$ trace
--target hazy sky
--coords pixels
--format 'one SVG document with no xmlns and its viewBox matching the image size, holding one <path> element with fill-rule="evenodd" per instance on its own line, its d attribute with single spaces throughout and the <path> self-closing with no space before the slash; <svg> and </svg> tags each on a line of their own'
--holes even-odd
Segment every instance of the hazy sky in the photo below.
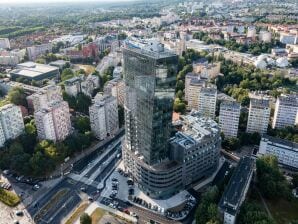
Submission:
<svg viewBox="0 0 298 224">
<path fill-rule="evenodd" d="M 24 3 L 22 4 L 31 3 L 40 3 L 57 2 L 91 2 L 89 1 L 96 2 L 119 2 L 130 1 L 134 1 L 132 0 L 0 0 L 0 4 L 4 4 L 11 3 L 9 4 L 16 3 Z"/>
</svg>

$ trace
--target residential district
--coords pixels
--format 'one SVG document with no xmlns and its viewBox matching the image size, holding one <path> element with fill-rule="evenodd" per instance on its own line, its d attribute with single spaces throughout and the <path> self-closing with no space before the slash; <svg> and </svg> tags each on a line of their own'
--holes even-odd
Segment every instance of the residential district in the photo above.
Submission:
<svg viewBox="0 0 298 224">
<path fill-rule="evenodd" d="M 294 0 L 201 0 L 95 1 L 19 1 L 0 2 L 0 224 L 123 224 L 129 223 L 150 224 L 259 224 L 298 224 L 298 2 Z"/>
</svg>

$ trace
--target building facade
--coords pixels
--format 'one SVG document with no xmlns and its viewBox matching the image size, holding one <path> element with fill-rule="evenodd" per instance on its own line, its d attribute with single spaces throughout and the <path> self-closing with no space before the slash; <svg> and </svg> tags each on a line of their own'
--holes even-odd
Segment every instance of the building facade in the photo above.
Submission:
<svg viewBox="0 0 298 224">
<path fill-rule="evenodd" d="M 211 172 L 218 164 L 212 159 L 217 157 L 218 153 L 214 153 L 211 159 L 211 148 L 210 155 L 206 155 L 205 159 L 210 163 L 210 169 L 206 166 L 198 166 L 198 161 L 205 163 L 201 160 L 197 160 L 180 153 L 189 153 L 187 145 L 179 144 L 182 139 L 190 135 L 189 139 L 193 138 L 192 142 L 185 139 L 185 143 L 189 143 L 193 147 L 193 151 L 200 150 L 200 143 L 193 143 L 197 140 L 190 134 L 200 132 L 201 136 L 208 135 L 209 131 L 204 132 L 201 128 L 191 131 L 191 125 L 185 125 L 185 133 L 176 136 L 177 140 L 171 138 L 173 105 L 175 94 L 176 78 L 178 59 L 177 55 L 168 50 L 160 43 L 155 40 L 127 40 L 123 48 L 124 66 L 125 96 L 124 104 L 125 114 L 125 138 L 122 150 L 125 170 L 129 173 L 136 182 L 142 191 L 152 198 L 167 198 L 178 192 L 191 182 L 201 174 L 197 166 L 206 171 L 205 174 L 208 175 L 207 170 Z M 205 146 L 210 144 L 210 148 L 214 147 L 214 151 L 217 151 L 217 141 L 209 140 L 206 139 Z M 187 118 L 187 120 L 199 123 L 196 119 Z M 200 157 L 199 152 L 193 152 L 194 155 Z M 220 141 L 220 137 L 215 138 Z"/>
<path fill-rule="evenodd" d="M 240 114 L 241 107 L 240 104 L 234 101 L 224 101 L 220 104 L 219 121 L 219 125 L 221 129 L 225 136 L 230 137 L 237 137 L 238 131 L 239 122 Z"/>
<path fill-rule="evenodd" d="M 206 86 L 206 79 L 202 79 L 199 74 L 192 73 L 188 73 L 185 78 L 185 99 L 187 102 L 187 109 L 190 110 L 196 110 L 198 109 L 199 97 L 200 92 L 202 88 Z"/>
<path fill-rule="evenodd" d="M 105 139 L 106 137 L 111 135 L 115 135 L 119 129 L 118 109 L 117 100 L 116 98 L 112 96 L 106 95 L 97 94 L 94 99 L 94 104 L 89 107 L 89 111 L 90 119 L 91 129 L 97 138 L 101 140 Z"/>
<path fill-rule="evenodd" d="M 260 96 L 252 94 L 251 93 L 250 97 L 249 116 L 248 114 L 247 131 L 248 133 L 252 133 L 256 132 L 260 134 L 263 134 L 267 132 L 268 124 L 269 126 L 270 112 L 269 99 L 263 96 Z"/>
<path fill-rule="evenodd" d="M 274 115 L 272 125 L 273 128 L 283 128 L 289 126 L 293 126 L 297 124 L 298 122 L 298 96 L 297 94 L 293 94 L 291 95 L 282 95 L 278 97 L 276 102 L 275 107 Z"/>
<path fill-rule="evenodd" d="M 45 87 L 31 96 L 27 97 L 27 101 L 33 106 L 35 123 L 37 128 L 38 138 L 41 139 L 46 139 L 55 141 L 61 141 L 65 139 L 69 135 L 70 135 L 72 130 L 70 118 L 69 107 L 67 102 L 63 100 L 60 86 L 50 85 Z"/>
<path fill-rule="evenodd" d="M 52 51 L 52 44 L 50 43 L 46 44 L 36 45 L 29 47 L 27 47 L 27 51 L 29 60 L 34 61 L 38 58 L 38 56 L 48 53 L 51 53 Z"/>
<path fill-rule="evenodd" d="M 198 111 L 204 116 L 205 116 L 213 118 L 215 117 L 216 106 L 217 98 L 217 90 L 215 86 L 210 86 L 201 89 L 199 94 L 198 107 Z"/>
<path fill-rule="evenodd" d="M 11 48 L 9 39 L 7 38 L 0 38 L 0 49 L 10 49 Z"/>
<path fill-rule="evenodd" d="M 9 105 L 2 106 L 0 109 L 0 147 L 2 147 L 7 140 L 16 138 L 22 134 L 24 130 L 24 124 L 22 114 L 20 107 L 17 106 L 12 104 L 7 104 Z"/>
<path fill-rule="evenodd" d="M 293 168 L 298 169 L 298 144 L 290 141 L 270 136 L 266 135 L 263 135 L 260 143 L 258 155 L 273 155 L 277 157 L 279 163 Z"/>
<path fill-rule="evenodd" d="M 109 81 L 105 84 L 104 89 L 104 93 L 110 95 L 111 95 L 117 98 L 117 104 L 122 106 L 124 105 L 125 89 L 125 84 L 124 80 L 123 80 L 119 78 L 115 78 L 115 79 Z"/>
<path fill-rule="evenodd" d="M 55 142 L 64 140 L 66 137 L 70 135 L 72 130 L 71 125 L 69 109 L 68 103 L 64 101 L 51 101 L 47 106 L 42 108 L 34 113 L 34 116 L 37 129 L 37 132 L 39 139 L 46 139 L 51 140 Z"/>
</svg>

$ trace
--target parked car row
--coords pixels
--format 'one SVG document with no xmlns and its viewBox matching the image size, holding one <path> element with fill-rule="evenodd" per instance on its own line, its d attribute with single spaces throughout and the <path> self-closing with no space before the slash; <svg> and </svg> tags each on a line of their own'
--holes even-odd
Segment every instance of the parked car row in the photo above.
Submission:
<svg viewBox="0 0 298 224">
<path fill-rule="evenodd" d="M 144 207 L 160 213 L 163 213 L 164 211 L 164 209 L 156 205 L 152 205 L 151 203 L 148 203 L 144 200 L 138 197 L 134 197 L 133 196 L 132 201 L 135 203 L 140 205 Z"/>
<path fill-rule="evenodd" d="M 7 189 L 5 190 L 10 190 L 11 188 L 11 184 L 9 183 L 1 183 L 0 186 L 0 188 Z"/>
<path fill-rule="evenodd" d="M 112 181 L 112 187 L 111 185 L 112 189 L 112 194 L 110 194 L 110 198 L 115 198 L 118 193 L 119 186 L 119 182 L 117 178 L 113 178 Z"/>
<path fill-rule="evenodd" d="M 123 177 L 128 177 L 128 173 L 127 173 L 120 168 L 119 168 L 116 170 L 120 173 L 118 174 L 125 176 Z"/>
<path fill-rule="evenodd" d="M 196 200 L 193 196 L 189 195 L 187 197 L 187 201 L 184 207 L 181 211 L 176 212 L 170 211 L 166 211 L 165 214 L 168 218 L 175 219 L 177 220 L 185 218 L 194 207 L 196 204 Z"/>
</svg>

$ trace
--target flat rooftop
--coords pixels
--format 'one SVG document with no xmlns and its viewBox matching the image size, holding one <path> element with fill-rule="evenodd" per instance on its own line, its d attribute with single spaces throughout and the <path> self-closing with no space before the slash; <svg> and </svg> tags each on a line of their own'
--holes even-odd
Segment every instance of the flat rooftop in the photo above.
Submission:
<svg viewBox="0 0 298 224">
<path fill-rule="evenodd" d="M 181 132 L 190 137 L 186 138 L 184 137 L 182 138 L 181 139 L 183 145 L 187 139 L 190 145 L 193 140 L 194 140 L 198 142 L 202 142 L 201 141 L 209 138 L 212 136 L 217 135 L 220 131 L 217 123 L 213 120 L 207 117 L 202 116 L 202 115 L 197 112 L 191 112 L 190 114 L 186 115 L 181 115 L 180 117 L 180 121 L 182 125 L 182 129 Z"/>
<path fill-rule="evenodd" d="M 224 193 L 222 197 L 220 202 L 220 206 L 222 209 L 233 210 L 237 210 L 241 204 L 241 201 L 247 184 L 250 184 L 249 180 L 251 175 L 253 171 L 254 160 L 252 158 L 248 157 L 242 157 L 239 162 L 234 172 Z"/>
<path fill-rule="evenodd" d="M 267 139 L 273 143 L 282 145 L 292 148 L 297 152 L 298 152 L 298 144 L 294 142 L 287 140 L 275 137 L 270 136 L 266 134 L 265 133 L 262 137 L 262 138 Z"/>
<path fill-rule="evenodd" d="M 10 72 L 13 74 L 14 74 L 22 76 L 33 77 L 31 78 L 36 77 L 43 74 L 56 71 L 58 70 L 58 68 L 53 66 L 41 64 L 36 63 L 32 62 L 26 62 L 17 65 L 17 69 L 16 69 Z"/>
</svg>

